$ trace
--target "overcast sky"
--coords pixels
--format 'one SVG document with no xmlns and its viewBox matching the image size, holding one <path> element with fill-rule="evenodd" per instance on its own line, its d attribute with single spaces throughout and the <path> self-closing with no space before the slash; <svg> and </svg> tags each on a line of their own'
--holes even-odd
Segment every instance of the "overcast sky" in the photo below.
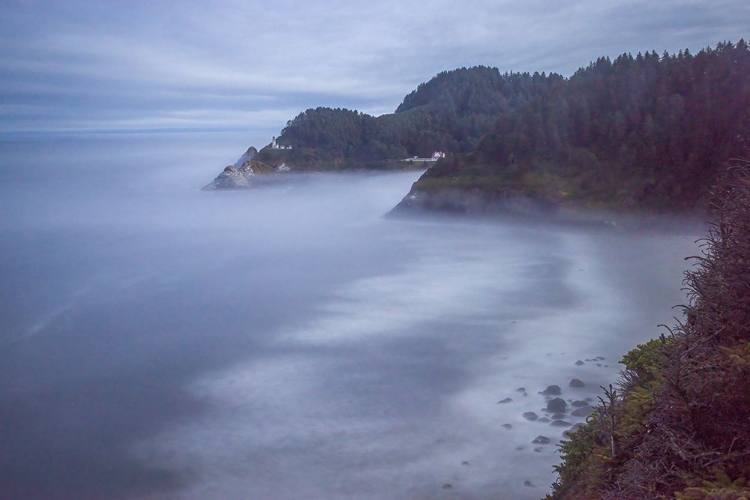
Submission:
<svg viewBox="0 0 750 500">
<path fill-rule="evenodd" d="M 0 134 L 123 131 L 208 131 L 248 133 L 249 142 L 261 147 L 292 118 L 305 109 L 318 106 L 347 107 L 377 115 L 393 111 L 408 92 L 440 71 L 479 64 L 498 67 L 502 71 L 553 71 L 567 76 L 599 56 L 651 50 L 675 52 L 686 47 L 694 52 L 723 40 L 750 39 L 750 0 L 665 0 L 624 1 L 602 0 L 495 0 L 433 1 L 427 0 L 225 1 L 167 0 L 89 1 L 3 0 L 0 28 Z"/>
</svg>

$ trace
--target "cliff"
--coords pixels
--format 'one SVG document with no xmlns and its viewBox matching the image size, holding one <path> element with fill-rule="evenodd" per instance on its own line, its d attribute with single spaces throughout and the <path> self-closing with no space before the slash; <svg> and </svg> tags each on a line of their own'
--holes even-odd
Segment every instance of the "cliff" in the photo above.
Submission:
<svg viewBox="0 0 750 500">
<path fill-rule="evenodd" d="M 256 159 L 258 152 L 255 147 L 250 147 L 237 161 L 234 165 L 228 165 L 224 169 L 212 182 L 202 188 L 202 190 L 246 189 L 266 181 L 277 180 L 277 174 L 287 171 L 283 164 L 274 167 Z"/>
</svg>

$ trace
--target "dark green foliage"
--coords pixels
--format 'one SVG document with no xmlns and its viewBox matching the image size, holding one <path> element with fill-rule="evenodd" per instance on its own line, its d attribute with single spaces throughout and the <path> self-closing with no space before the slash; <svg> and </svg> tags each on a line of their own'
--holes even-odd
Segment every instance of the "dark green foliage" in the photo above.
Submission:
<svg viewBox="0 0 750 500">
<path fill-rule="evenodd" d="M 295 149 L 285 154 L 298 163 L 310 160 L 339 165 L 349 164 L 354 165 L 391 159 L 401 159 L 413 156 L 428 157 L 435 151 L 446 151 L 455 154 L 474 150 L 483 136 L 492 130 L 498 117 L 517 108 L 545 91 L 550 79 L 562 81 L 562 77 L 552 75 L 548 78 L 526 73 L 501 75 L 497 69 L 479 66 L 441 73 L 408 95 L 394 113 L 375 117 L 352 110 L 324 108 L 309 109 L 288 122 L 278 142 L 283 145 L 292 145 Z"/>
<path fill-rule="evenodd" d="M 601 58 L 566 80 L 554 75 L 535 75 L 527 82 L 533 91 L 524 93 L 522 84 L 515 89 L 527 97 L 498 118 L 492 131 L 481 140 L 474 163 L 483 173 L 465 171 L 442 163 L 430 175 L 434 177 L 517 177 L 519 171 L 536 171 L 543 168 L 547 177 L 565 188 L 556 201 L 583 199 L 589 204 L 600 204 L 611 208 L 688 209 L 705 202 L 706 191 L 728 159 L 746 155 L 750 146 L 750 51 L 743 40 L 736 44 L 721 43 L 714 49 L 706 49 L 693 56 L 687 50 L 676 55 L 648 53 L 635 57 L 625 54 L 615 59 Z"/>
<path fill-rule="evenodd" d="M 667 342 L 666 336 L 651 340 L 644 344 L 640 344 L 624 356 L 621 362 L 626 368 L 628 380 L 635 380 L 631 385 L 636 385 L 644 386 L 658 378 L 659 368 L 659 361 L 661 358 L 662 349 Z"/>
<path fill-rule="evenodd" d="M 624 357 L 627 370 L 622 374 L 620 399 L 612 398 L 598 410 L 600 415 L 614 408 L 614 429 L 607 429 L 602 419 L 594 420 L 561 445 L 563 463 L 556 468 L 560 476 L 549 499 L 601 498 L 622 499 L 656 499 L 665 498 L 737 500 L 748 497 L 750 491 L 745 484 L 750 475 L 750 163 L 736 161 L 715 192 L 714 204 L 718 218 L 704 240 L 702 254 L 695 257 L 696 267 L 685 274 L 690 303 L 685 309 L 685 320 L 670 330 L 670 335 L 639 346 Z M 600 444 L 615 436 L 618 448 L 609 450 Z"/>
<path fill-rule="evenodd" d="M 281 153 L 261 150 L 261 161 L 272 161 L 271 155 L 284 155 L 276 162 L 287 161 L 299 168 L 332 169 L 391 166 L 395 168 L 409 165 L 388 160 L 429 156 L 436 150 L 448 152 L 448 161 L 439 161 L 415 186 L 416 190 L 464 189 L 468 187 L 491 193 L 487 198 L 524 196 L 552 203 L 620 210 L 681 211 L 706 207 L 707 190 L 727 160 L 750 154 L 750 49 L 742 39 L 736 44 L 725 42 L 694 55 L 684 50 L 675 55 L 650 53 L 598 59 L 568 78 L 556 74 L 500 73 L 497 69 L 481 66 L 442 72 L 407 95 L 394 113 L 375 117 L 352 110 L 324 108 L 309 109 L 288 122 L 277 142 L 294 147 Z"/>
<path fill-rule="evenodd" d="M 607 460 L 606 447 L 601 440 L 602 430 L 600 426 L 601 419 L 597 412 L 588 417 L 587 425 L 580 427 L 573 433 L 571 440 L 563 440 L 559 446 L 561 463 L 553 468 L 560 478 L 554 486 L 554 494 L 547 497 L 550 499 L 567 497 L 581 499 L 596 498 L 595 491 L 604 484 Z"/>
</svg>

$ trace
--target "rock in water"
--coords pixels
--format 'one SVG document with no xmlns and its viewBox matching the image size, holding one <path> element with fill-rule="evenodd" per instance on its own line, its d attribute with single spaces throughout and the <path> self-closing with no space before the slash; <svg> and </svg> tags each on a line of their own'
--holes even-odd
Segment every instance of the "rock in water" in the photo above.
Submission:
<svg viewBox="0 0 750 500">
<path fill-rule="evenodd" d="M 587 405 L 588 406 L 583 406 L 575 410 L 571 413 L 572 416 L 581 417 L 585 417 L 587 416 L 595 410 L 592 407 Z"/>
<path fill-rule="evenodd" d="M 557 419 L 558 420 L 553 420 L 550 424 L 551 426 L 560 427 L 571 427 L 573 424 L 569 422 L 563 420 Z"/>
<path fill-rule="evenodd" d="M 557 385 L 550 385 L 540 394 L 547 395 L 560 395 L 561 393 L 561 388 Z"/>
<path fill-rule="evenodd" d="M 566 401 L 561 398 L 556 398 L 549 401 L 547 405 L 547 410 L 554 413 L 563 413 L 566 411 L 567 405 Z"/>
</svg>

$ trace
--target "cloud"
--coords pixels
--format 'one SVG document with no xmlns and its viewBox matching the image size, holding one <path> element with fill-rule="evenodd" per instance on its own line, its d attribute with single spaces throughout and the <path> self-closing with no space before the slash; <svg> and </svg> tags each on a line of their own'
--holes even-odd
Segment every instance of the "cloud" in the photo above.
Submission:
<svg viewBox="0 0 750 500">
<path fill-rule="evenodd" d="M 212 127 L 226 117 L 226 126 L 277 132 L 299 111 L 320 105 L 348 107 L 376 114 L 394 110 L 405 94 L 440 71 L 479 64 L 499 67 L 501 71 L 554 71 L 567 75 L 601 55 L 615 56 L 626 51 L 699 49 L 725 39 L 736 40 L 747 31 L 750 7 L 744 0 L 721 0 L 710 3 L 688 0 L 668 0 L 663 2 L 578 0 L 571 2 L 473 0 L 461 3 L 442 0 L 426 3 L 411 0 L 302 2 L 287 0 L 271 3 L 231 1 L 215 3 L 188 1 L 175 4 L 148 2 L 108 3 L 32 1 L 9 1 L 0 24 L 0 40 L 5 48 L 0 56 L 4 77 L 0 87 L 0 131 L 94 127 L 146 126 L 165 127 L 178 122 L 190 128 L 203 126 L 200 119 L 185 119 L 186 113 L 204 117 Z M 292 112 L 273 126 L 266 118 Z M 28 116 L 18 111 L 25 107 L 33 111 Z M 38 117 L 49 109 L 47 122 Z M 123 108 L 133 115 L 123 119 Z"/>
</svg>

